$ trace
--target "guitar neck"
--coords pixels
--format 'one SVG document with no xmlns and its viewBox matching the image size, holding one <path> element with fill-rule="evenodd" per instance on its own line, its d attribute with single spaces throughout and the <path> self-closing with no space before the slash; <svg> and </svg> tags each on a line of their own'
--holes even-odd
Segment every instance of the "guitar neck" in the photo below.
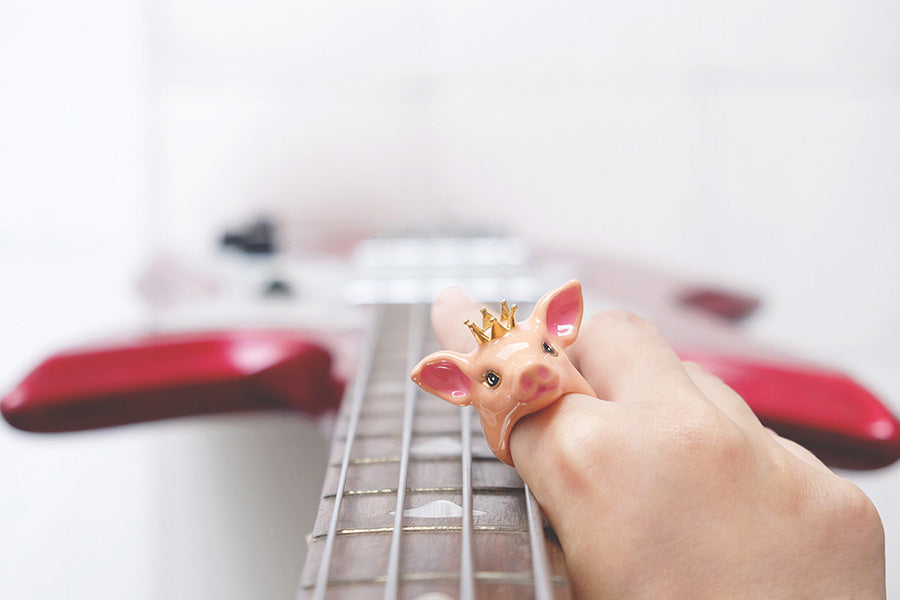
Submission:
<svg viewBox="0 0 900 600">
<path fill-rule="evenodd" d="M 460 409 L 423 393 L 408 379 L 411 368 L 426 353 L 438 348 L 431 334 L 425 305 L 396 304 L 371 306 L 365 354 L 359 362 L 356 376 L 346 395 L 336 426 L 318 513 L 301 582 L 300 598 L 329 599 L 383 598 L 438 599 L 510 598 L 563 599 L 571 596 L 561 549 L 553 534 L 545 529 L 537 504 L 514 469 L 497 460 L 490 451 L 470 407 Z"/>
</svg>

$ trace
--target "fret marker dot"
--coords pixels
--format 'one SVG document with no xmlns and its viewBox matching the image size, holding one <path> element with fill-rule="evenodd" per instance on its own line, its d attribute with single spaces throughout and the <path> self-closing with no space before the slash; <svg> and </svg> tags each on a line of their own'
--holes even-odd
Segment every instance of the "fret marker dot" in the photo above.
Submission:
<svg viewBox="0 0 900 600">
<path fill-rule="evenodd" d="M 410 450 L 412 455 L 419 456 L 459 456 L 463 450 L 460 441 L 452 438 L 442 436 L 412 445 Z"/>
<path fill-rule="evenodd" d="M 410 508 L 403 511 L 403 516 L 409 517 L 430 518 L 458 518 L 462 517 L 463 509 L 460 505 L 448 500 L 436 500 L 423 505 L 419 507 Z M 485 511 L 473 510 L 473 515 L 478 516 L 485 515 Z M 395 511 L 390 511 L 391 516 L 395 516 Z"/>
</svg>

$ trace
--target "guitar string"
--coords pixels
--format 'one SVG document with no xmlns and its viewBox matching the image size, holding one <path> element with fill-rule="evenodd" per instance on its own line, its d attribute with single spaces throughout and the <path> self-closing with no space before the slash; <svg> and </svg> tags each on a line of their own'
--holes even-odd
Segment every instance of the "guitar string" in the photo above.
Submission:
<svg viewBox="0 0 900 600">
<path fill-rule="evenodd" d="M 404 414 L 400 468 L 397 490 L 397 498 L 388 567 L 388 575 L 384 592 L 385 600 L 398 599 L 400 576 L 400 542 L 406 493 L 415 404 L 418 389 L 411 381 L 407 381 L 404 400 Z M 407 350 L 406 373 L 411 372 L 419 360 L 422 353 L 426 313 L 424 304 L 409 305 L 409 320 Z"/>
<path fill-rule="evenodd" d="M 466 600 L 476 600 L 475 583 L 472 555 L 473 521 L 472 457 L 471 446 L 471 407 L 460 408 L 461 433 L 462 503 L 462 542 L 460 576 L 460 598 Z"/>
<path fill-rule="evenodd" d="M 525 488 L 525 498 L 529 535 L 532 554 L 532 567 L 534 579 L 535 600 L 552 600 L 553 596 L 549 574 L 549 569 L 543 524 L 543 518 L 539 507 L 530 489 L 526 483 Z"/>
<path fill-rule="evenodd" d="M 386 578 L 390 584 L 393 575 L 393 588 L 386 590 L 385 598 L 397 598 L 399 589 L 399 535 L 404 531 L 452 530 L 461 531 L 465 539 L 468 530 L 469 542 L 463 541 L 460 581 L 461 599 L 474 598 L 474 581 L 482 578 L 471 566 L 471 531 L 476 530 L 490 530 L 501 531 L 506 528 L 472 526 L 471 459 L 480 457 L 471 457 L 471 413 L 461 417 L 464 454 L 468 453 L 468 480 L 463 465 L 463 524 L 459 527 L 402 527 L 402 514 L 406 489 L 406 478 L 408 473 L 412 410 L 409 410 L 409 427 L 404 426 L 403 439 L 405 459 L 401 457 L 401 480 L 398 486 L 398 509 L 395 513 L 395 521 L 400 521 L 400 526 L 385 529 L 393 533 L 390 572 Z M 354 381 L 359 384 L 354 387 L 349 403 L 351 407 L 347 431 L 343 438 L 346 442 L 337 491 L 333 496 L 335 503 L 316 582 L 314 600 L 324 600 L 325 588 L 331 583 L 327 580 L 335 536 L 367 531 L 363 530 L 337 530 L 337 521 L 341 497 L 346 495 L 346 478 L 348 466 L 354 462 L 350 458 L 354 441 L 363 437 L 356 432 L 372 366 L 371 362 L 378 337 L 375 333 L 382 326 L 383 312 L 378 310 L 370 320 L 365 339 L 367 352 L 363 353 Z M 552 598 L 551 585 L 563 583 L 556 577 L 550 578 L 540 510 L 527 485 L 524 489 L 528 522 L 528 531 L 532 548 L 533 573 L 537 600 L 548 600 Z M 422 348 L 413 351 L 413 346 L 421 343 L 424 318 L 414 319 L 409 329 L 410 342 L 407 348 L 408 370 L 411 369 Z M 420 330 L 414 333 L 417 324 Z M 380 385 L 379 381 L 371 385 Z M 467 462 L 464 455 L 461 460 Z"/>
<path fill-rule="evenodd" d="M 334 543 L 338 528 L 338 517 L 345 487 L 353 442 L 358 424 L 376 346 L 379 331 L 383 318 L 383 308 L 379 307 L 371 312 L 365 336 L 364 352 L 361 353 L 354 379 L 354 383 L 350 400 L 350 411 L 343 459 L 328 531 L 317 575 L 313 600 L 324 600 L 327 586 L 330 563 L 334 547 Z"/>
<path fill-rule="evenodd" d="M 527 484 L 524 484 L 526 515 L 532 558 L 532 567 L 534 583 L 535 600 L 553 600 L 552 581 L 550 575 L 550 569 L 541 509 Z"/>
</svg>

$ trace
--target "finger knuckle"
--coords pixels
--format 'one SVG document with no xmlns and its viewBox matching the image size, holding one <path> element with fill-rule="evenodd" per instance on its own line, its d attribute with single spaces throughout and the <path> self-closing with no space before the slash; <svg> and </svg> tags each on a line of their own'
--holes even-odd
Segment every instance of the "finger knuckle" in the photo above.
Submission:
<svg viewBox="0 0 900 600">
<path fill-rule="evenodd" d="M 840 509 L 842 518 L 862 528 L 874 528 L 881 529 L 881 520 L 874 503 L 860 488 L 848 480 L 840 479 L 843 483 L 842 488 Z"/>
<path fill-rule="evenodd" d="M 882 522 L 875 505 L 863 491 L 850 481 L 833 474 L 822 483 L 820 490 L 806 498 L 803 506 L 812 514 L 816 514 L 818 525 L 835 544 L 853 544 L 862 552 L 882 552 L 884 545 L 884 530 Z"/>
<path fill-rule="evenodd" d="M 649 325 L 648 321 L 636 313 L 628 309 L 619 308 L 598 312 L 596 317 L 601 321 L 639 326 Z"/>
<path fill-rule="evenodd" d="M 704 366 L 698 363 L 690 361 L 684 361 L 683 365 L 689 376 L 701 389 L 708 389 L 716 393 L 720 393 L 726 390 L 733 391 L 721 378 L 707 370 Z"/>
<path fill-rule="evenodd" d="M 705 372 L 705 370 L 698 362 L 687 360 L 683 361 L 683 365 L 688 372 L 692 374 L 699 374 Z"/>
<path fill-rule="evenodd" d="M 712 466 L 719 465 L 724 468 L 729 468 L 744 459 L 748 452 L 749 441 L 743 431 L 718 411 L 711 407 L 705 407 L 683 416 L 670 431 L 667 441 L 671 454 L 680 460 L 700 460 Z"/>
<path fill-rule="evenodd" d="M 544 430 L 541 442 L 542 449 L 555 472 L 559 474 L 559 480 L 571 488 L 570 492 L 577 493 L 582 489 L 589 489 L 595 482 L 595 472 L 608 458 L 606 438 L 599 433 L 603 428 L 589 416 L 581 415 L 579 419 L 567 417 L 553 419 Z"/>
<path fill-rule="evenodd" d="M 685 369 L 692 378 L 693 379 L 703 378 L 704 379 L 717 380 L 718 378 L 709 372 L 705 367 L 698 363 L 693 361 L 683 361 L 683 365 Z"/>
<path fill-rule="evenodd" d="M 633 311 L 626 309 L 618 308 L 597 312 L 588 320 L 588 327 L 601 330 L 613 327 L 630 327 L 656 333 L 655 327 L 647 320 Z"/>
</svg>

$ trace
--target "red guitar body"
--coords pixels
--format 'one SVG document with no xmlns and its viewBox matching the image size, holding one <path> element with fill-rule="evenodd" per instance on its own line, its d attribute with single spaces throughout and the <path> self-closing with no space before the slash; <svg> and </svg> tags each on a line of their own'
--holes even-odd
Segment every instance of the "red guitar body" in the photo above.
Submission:
<svg viewBox="0 0 900 600">
<path fill-rule="evenodd" d="M 25 378 L 0 404 L 4 418 L 14 427 L 35 432 L 64 432 L 198 414 L 255 410 L 294 409 L 315 415 L 337 407 L 343 385 L 332 376 L 330 354 L 301 333 L 278 331 L 219 331 L 213 332 L 136 338 L 119 345 L 68 351 L 50 357 Z M 766 425 L 804 445 L 833 466 L 862 469 L 884 466 L 900 458 L 900 424 L 873 394 L 848 377 L 834 371 L 771 364 L 725 356 L 682 351 L 681 358 L 700 363 L 739 392 Z"/>
<path fill-rule="evenodd" d="M 58 432 L 91 429 L 168 418 L 209 413 L 291 408 L 313 415 L 338 406 L 342 387 L 331 375 L 331 357 L 328 351 L 299 331 L 224 331 L 147 336 L 123 341 L 117 344 L 70 350 L 50 357 L 30 373 L 0 404 L 3 415 L 10 424 L 20 429 L 37 432 Z"/>
<path fill-rule="evenodd" d="M 1 401 L 0 408 L 5 419 L 16 428 L 38 432 L 72 431 L 196 414 L 271 409 L 293 409 L 314 415 L 337 407 L 344 384 L 333 375 L 331 350 L 314 341 L 314 335 L 292 330 L 218 330 L 213 332 L 157 335 L 128 339 L 118 343 L 70 350 L 47 358 Z M 754 349 L 743 352 L 714 326 L 701 344 L 682 332 L 702 328 L 689 318 L 693 315 L 728 326 L 726 331 L 756 308 L 755 299 L 703 288 L 675 292 L 640 273 L 621 277 L 607 263 L 591 263 L 605 281 L 638 281 L 629 291 L 642 296 L 668 297 L 669 308 L 658 311 L 664 334 L 667 322 L 677 322 L 681 333 L 672 340 L 683 359 L 698 362 L 736 389 L 767 426 L 802 444 L 833 466 L 867 469 L 888 465 L 900 458 L 900 422 L 871 392 L 843 374 Z"/>
</svg>

